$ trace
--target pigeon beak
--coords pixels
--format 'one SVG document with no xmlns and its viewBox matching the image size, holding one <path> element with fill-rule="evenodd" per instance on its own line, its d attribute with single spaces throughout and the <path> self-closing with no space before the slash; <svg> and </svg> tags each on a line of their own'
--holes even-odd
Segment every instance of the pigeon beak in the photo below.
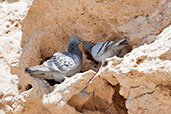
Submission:
<svg viewBox="0 0 171 114">
<path fill-rule="evenodd" d="M 82 39 L 78 39 L 77 41 L 82 44 L 84 41 Z"/>
<path fill-rule="evenodd" d="M 83 42 L 83 40 L 81 39 L 78 40 L 81 42 Z"/>
<path fill-rule="evenodd" d="M 79 38 L 78 41 L 82 42 L 81 38 L 80 40 Z"/>
<path fill-rule="evenodd" d="M 77 40 L 81 43 L 85 42 L 81 39 Z"/>
</svg>

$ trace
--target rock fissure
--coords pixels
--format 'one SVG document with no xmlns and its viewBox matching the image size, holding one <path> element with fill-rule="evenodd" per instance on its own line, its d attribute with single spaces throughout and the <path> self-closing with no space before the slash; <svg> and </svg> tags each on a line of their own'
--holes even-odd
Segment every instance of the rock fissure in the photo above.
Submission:
<svg viewBox="0 0 171 114">
<path fill-rule="evenodd" d="M 3 1 L 0 5 L 1 9 L 0 26 L 0 57 L 0 66 L 1 70 L 0 77 L 0 114 L 8 113 L 19 114 L 46 114 L 81 114 L 133 114 L 137 113 L 156 114 L 170 114 L 171 104 L 171 77 L 171 61 L 170 63 L 171 51 L 171 21 L 170 16 L 171 2 L 168 0 L 136 0 L 132 1 L 102 0 L 93 1 L 89 0 L 70 0 L 66 1 L 62 0 L 46 0 L 42 1 L 38 0 L 29 0 L 25 1 L 14 0 L 10 1 Z M 62 83 L 58 83 L 52 80 L 51 81 L 32 77 L 24 72 L 24 68 L 36 65 L 44 61 L 46 57 L 50 57 L 54 52 L 66 50 L 68 45 L 68 39 L 73 36 L 79 36 L 85 41 L 90 41 L 94 43 L 111 40 L 117 41 L 123 38 L 122 36 L 127 36 L 131 49 L 125 49 L 119 57 L 123 57 L 122 59 L 115 57 L 109 59 L 108 63 L 98 75 L 92 80 L 91 79 L 95 72 L 89 69 L 97 70 L 97 64 L 85 51 L 80 45 L 80 47 L 83 52 L 83 67 L 81 72 L 69 78 Z M 91 82 L 88 86 L 88 92 L 94 91 L 94 94 L 80 95 L 80 91 L 86 86 L 89 81 Z"/>
</svg>

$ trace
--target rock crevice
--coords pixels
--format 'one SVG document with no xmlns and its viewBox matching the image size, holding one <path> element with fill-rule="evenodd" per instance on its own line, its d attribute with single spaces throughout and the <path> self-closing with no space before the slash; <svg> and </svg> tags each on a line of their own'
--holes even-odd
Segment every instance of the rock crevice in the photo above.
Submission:
<svg viewBox="0 0 171 114">
<path fill-rule="evenodd" d="M 171 47 L 171 4 L 170 0 L 132 0 L 94 0 L 46 0 L 42 1 L 38 0 L 29 0 L 25 1 L 13 0 L 2 0 L 0 6 L 0 38 L 0 64 L 1 69 L 0 80 L 0 113 L 27 114 L 35 114 L 40 113 L 45 114 L 81 114 L 133 114 L 171 114 L 171 105 Z M 25 73 L 24 69 L 28 67 L 40 64 L 45 60 L 52 56 L 54 52 L 66 50 L 68 46 L 68 41 L 71 36 L 80 36 L 83 40 L 95 43 L 110 40 L 117 41 L 126 36 L 131 47 L 124 49 L 119 57 L 114 57 L 107 59 L 107 65 L 101 70 L 97 74 L 88 86 L 87 91 L 94 94 L 85 95 L 80 93 L 86 86 L 97 70 L 97 62 L 93 61 L 90 55 L 87 54 L 84 48 L 80 45 L 83 55 L 83 67 L 81 72 L 67 79 L 61 85 L 52 80 L 45 80 L 32 77 Z"/>
</svg>

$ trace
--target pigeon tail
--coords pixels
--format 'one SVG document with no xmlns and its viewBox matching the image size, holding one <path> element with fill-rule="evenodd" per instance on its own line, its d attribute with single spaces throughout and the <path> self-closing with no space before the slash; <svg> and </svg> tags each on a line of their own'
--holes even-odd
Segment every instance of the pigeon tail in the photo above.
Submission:
<svg viewBox="0 0 171 114">
<path fill-rule="evenodd" d="M 117 42 L 113 45 L 110 47 L 109 46 L 109 50 L 111 50 L 111 56 L 108 57 L 111 57 L 115 55 L 118 56 L 122 51 L 125 47 L 129 45 L 126 38 L 124 39 L 123 39 Z"/>
<path fill-rule="evenodd" d="M 35 66 L 24 69 L 26 70 L 24 71 L 32 76 L 35 77 L 45 78 L 45 73 L 50 72 L 50 71 L 47 67 L 43 65 L 38 65 L 40 66 Z M 46 77 L 46 79 L 49 78 L 51 77 Z"/>
<path fill-rule="evenodd" d="M 46 66 L 42 64 L 42 65 L 35 66 L 26 68 L 25 71 L 25 72 L 32 73 L 30 72 L 40 71 L 44 71 L 45 72 L 50 71 L 49 68 L 46 67 Z"/>
<path fill-rule="evenodd" d="M 25 69 L 25 72 L 29 74 L 33 77 L 36 77 L 44 79 L 53 79 L 58 82 L 63 82 L 65 80 L 64 75 L 61 74 L 57 72 L 53 71 L 50 70 L 50 69 L 43 65 L 38 65 L 40 66 L 36 66 L 30 67 Z"/>
<path fill-rule="evenodd" d="M 115 43 L 112 47 L 121 46 L 123 46 L 124 44 L 124 46 L 127 45 L 128 45 L 127 39 L 125 38 Z"/>
</svg>

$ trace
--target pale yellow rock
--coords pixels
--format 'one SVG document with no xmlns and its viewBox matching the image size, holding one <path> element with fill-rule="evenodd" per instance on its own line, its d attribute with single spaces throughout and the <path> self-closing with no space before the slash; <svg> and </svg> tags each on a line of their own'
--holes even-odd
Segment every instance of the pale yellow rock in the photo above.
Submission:
<svg viewBox="0 0 171 114">
<path fill-rule="evenodd" d="M 89 71 L 82 74 L 78 74 L 72 77 L 65 80 L 62 84 L 56 85 L 54 91 L 49 94 L 43 96 L 42 101 L 45 107 L 47 107 L 51 112 L 52 113 L 67 114 L 69 112 L 73 113 L 71 114 L 76 114 L 80 112 L 76 111 L 74 107 L 71 107 L 77 105 L 74 103 L 79 103 L 81 107 L 88 99 L 84 97 L 84 95 L 79 95 L 80 92 L 85 86 L 88 82 L 89 79 L 93 76 L 94 72 L 93 71 Z M 80 104 L 81 101 L 79 100 L 76 102 L 71 102 L 69 101 L 73 95 L 74 96 L 77 95 L 79 96 L 77 97 L 82 97 L 83 99 L 85 98 L 85 101 L 84 101 Z"/>
<path fill-rule="evenodd" d="M 115 66 L 113 68 L 111 63 L 109 66 L 107 66 L 110 72 L 113 71 L 114 75 L 121 87 L 120 94 L 126 98 L 126 106 L 128 109 L 128 113 L 133 114 L 137 113 L 144 114 L 144 113 L 149 114 L 157 114 L 155 113 L 163 114 L 167 114 L 171 113 L 171 98 L 170 94 L 171 90 L 170 86 L 171 78 L 171 53 L 170 55 L 171 47 L 171 26 L 167 27 L 169 28 L 164 29 L 162 33 L 156 38 L 157 40 L 152 43 L 152 44 L 140 46 L 140 47 L 133 50 L 129 54 L 124 57 L 120 64 L 119 64 Z M 163 55 L 168 54 L 167 57 Z M 111 62 L 112 64 L 112 61 L 108 61 Z"/>
<path fill-rule="evenodd" d="M 0 113 L 5 114 L 7 113 L 12 114 L 81 114 L 79 113 L 89 114 L 171 114 L 171 98 L 170 94 L 171 90 L 170 84 L 171 80 L 171 26 L 171 4 L 170 0 L 94 0 L 19 0 L 0 0 L 0 55 Z M 62 51 L 67 50 L 69 38 L 72 36 L 79 36 L 84 40 L 96 43 L 101 41 L 112 40 L 116 41 L 126 36 L 130 45 L 130 49 L 123 51 L 120 56 L 122 56 L 126 53 L 133 47 L 133 50 L 122 58 L 115 57 L 108 59 L 108 64 L 94 78 L 89 85 L 87 91 L 95 93 L 90 95 L 80 94 L 81 90 L 85 87 L 90 79 L 95 73 L 91 69 L 97 71 L 97 65 L 85 51 L 82 46 L 80 46 L 83 51 L 84 64 L 82 70 L 87 72 L 77 74 L 70 78 L 66 79 L 63 83 L 52 86 L 45 80 L 32 77 L 24 72 L 24 68 L 40 64 L 47 58 L 51 56 L 57 51 Z"/>
<path fill-rule="evenodd" d="M 30 6 L 32 2 L 31 0 L 27 2 L 26 1 L 10 0 L 1 0 L 0 3 L 0 70 L 0 113 L 2 114 L 12 110 L 12 105 L 11 103 L 14 97 L 19 95 L 18 88 L 18 78 L 16 74 L 11 74 L 11 67 L 17 65 L 20 57 L 21 51 L 20 42 L 22 37 L 21 26 L 21 22 L 25 17 L 27 14 L 29 7 Z"/>
</svg>

